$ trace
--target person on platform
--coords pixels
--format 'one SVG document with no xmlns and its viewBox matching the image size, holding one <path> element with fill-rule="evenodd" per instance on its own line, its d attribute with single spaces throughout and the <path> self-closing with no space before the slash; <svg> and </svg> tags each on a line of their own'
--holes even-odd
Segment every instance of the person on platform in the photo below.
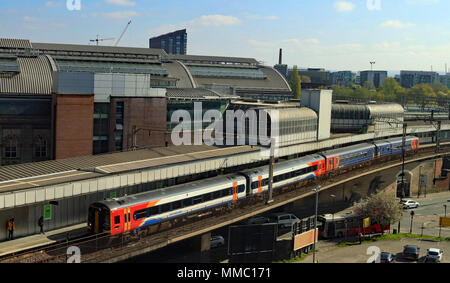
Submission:
<svg viewBox="0 0 450 283">
<path fill-rule="evenodd" d="M 8 236 L 8 240 L 13 240 L 13 236 L 15 228 L 14 219 L 15 218 L 10 218 L 12 219 L 8 220 L 7 224 Z"/>
<path fill-rule="evenodd" d="M 44 223 L 44 219 L 43 216 L 41 216 L 38 221 L 38 224 L 40 228 L 40 232 L 41 234 L 45 234 L 43 228 Z"/>
</svg>

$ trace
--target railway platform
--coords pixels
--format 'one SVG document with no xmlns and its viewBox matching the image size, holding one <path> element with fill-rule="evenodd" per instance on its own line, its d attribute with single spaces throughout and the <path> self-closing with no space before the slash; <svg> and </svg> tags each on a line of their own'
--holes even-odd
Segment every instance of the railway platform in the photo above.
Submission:
<svg viewBox="0 0 450 283">
<path fill-rule="evenodd" d="M 18 254 L 27 250 L 43 247 L 54 243 L 66 241 L 69 235 L 69 240 L 84 235 L 86 232 L 86 222 L 81 224 L 75 225 L 55 230 L 49 231 L 44 234 L 38 234 L 25 237 L 16 238 L 13 240 L 0 242 L 0 258 L 6 257 L 10 255 Z"/>
</svg>

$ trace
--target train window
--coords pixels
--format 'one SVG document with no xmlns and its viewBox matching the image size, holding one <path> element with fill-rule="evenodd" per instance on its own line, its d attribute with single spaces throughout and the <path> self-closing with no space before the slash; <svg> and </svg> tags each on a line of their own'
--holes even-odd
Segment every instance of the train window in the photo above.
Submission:
<svg viewBox="0 0 450 283">
<path fill-rule="evenodd" d="M 161 206 L 161 213 L 163 213 L 167 212 L 171 210 L 169 202 L 168 204 L 165 204 Z"/>
<path fill-rule="evenodd" d="M 119 216 L 115 216 L 114 219 L 114 223 L 115 225 L 120 224 L 120 216 L 118 215 Z"/>
<path fill-rule="evenodd" d="M 159 207 L 157 206 L 153 207 L 152 206 L 149 210 L 150 214 L 149 212 L 149 216 L 155 215 L 159 214 Z"/>
<path fill-rule="evenodd" d="M 269 182 L 269 180 L 268 179 L 264 179 L 263 182 L 263 186 L 267 186 Z"/>
<path fill-rule="evenodd" d="M 147 209 L 143 209 L 143 210 L 136 211 L 133 215 L 134 220 L 138 220 L 143 219 L 147 217 L 148 211 Z"/>
<path fill-rule="evenodd" d="M 210 201 L 212 198 L 212 197 L 211 193 L 208 193 L 203 195 L 203 199 L 206 203 L 206 201 Z"/>
<path fill-rule="evenodd" d="M 187 198 L 189 199 L 184 199 L 183 202 L 183 207 L 188 207 L 192 205 L 192 198 Z"/>
<path fill-rule="evenodd" d="M 202 196 L 198 197 L 193 198 L 193 205 L 199 204 L 203 202 L 203 200 Z"/>
<path fill-rule="evenodd" d="M 180 209 L 182 206 L 182 202 L 180 201 L 176 201 L 172 203 L 172 208 L 173 210 Z"/>
<path fill-rule="evenodd" d="M 223 198 L 224 196 L 228 196 L 233 194 L 233 188 L 228 188 L 230 189 L 226 189 L 222 190 L 221 196 L 222 194 Z"/>
<path fill-rule="evenodd" d="M 242 184 L 238 186 L 238 192 L 241 193 L 245 192 L 245 186 Z"/>
<path fill-rule="evenodd" d="M 221 191 L 215 191 L 213 194 L 213 198 L 216 199 L 220 198 L 221 196 Z"/>
</svg>

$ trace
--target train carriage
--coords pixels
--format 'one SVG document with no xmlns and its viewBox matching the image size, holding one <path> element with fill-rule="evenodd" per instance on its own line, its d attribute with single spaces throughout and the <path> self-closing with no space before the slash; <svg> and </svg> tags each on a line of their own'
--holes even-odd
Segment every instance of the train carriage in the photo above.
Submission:
<svg viewBox="0 0 450 283">
<path fill-rule="evenodd" d="M 241 199 L 246 197 L 246 180 L 243 176 L 235 175 L 226 175 L 175 186 L 157 190 L 119 198 L 107 200 L 92 204 L 89 209 L 88 225 L 88 229 L 94 233 L 105 232 L 114 235 L 135 230 L 138 230 L 147 226 L 170 220 L 219 206 L 229 205 Z"/>
<path fill-rule="evenodd" d="M 405 151 L 416 151 L 419 147 L 419 140 L 417 137 L 413 136 L 406 136 L 405 141 Z M 390 154 L 395 154 L 402 153 L 403 140 L 402 136 L 398 138 L 394 138 L 386 140 L 391 143 L 392 149 L 392 153 Z"/>
<path fill-rule="evenodd" d="M 269 166 L 258 167 L 233 174 L 205 179 L 194 182 L 124 197 L 101 201 L 90 205 L 88 215 L 88 229 L 94 233 L 107 233 L 114 235 L 140 229 L 144 227 L 178 218 L 215 207 L 228 205 L 234 203 L 251 195 L 259 195 L 268 192 Z M 395 138 L 375 142 L 374 144 L 365 143 L 347 147 L 326 151 L 293 160 L 278 163 L 274 165 L 273 188 L 275 189 L 306 180 L 315 178 L 326 173 L 345 167 L 349 167 L 372 160 L 376 157 L 386 156 L 398 153 L 398 146 L 401 152 L 402 138 Z M 419 147 L 419 138 L 409 135 L 406 140 L 406 151 L 416 151 Z"/>
<path fill-rule="evenodd" d="M 325 169 L 325 158 L 316 154 L 297 159 L 274 164 L 273 183 L 273 189 L 279 188 L 287 185 L 316 177 L 324 173 Z M 248 194 L 253 195 L 260 195 L 268 191 L 269 169 L 267 166 L 257 168 L 243 171 L 241 173 L 247 177 L 248 181 L 247 186 Z"/>
<path fill-rule="evenodd" d="M 375 146 L 375 156 L 378 158 L 384 157 L 390 155 L 392 155 L 392 144 L 387 140 L 382 140 L 380 141 L 376 141 L 373 143 Z"/>
<path fill-rule="evenodd" d="M 356 145 L 322 152 L 320 154 L 326 158 L 326 171 L 327 173 L 341 168 L 354 165 L 368 161 L 373 160 L 375 156 L 375 146 L 372 144 L 364 143 Z"/>
</svg>

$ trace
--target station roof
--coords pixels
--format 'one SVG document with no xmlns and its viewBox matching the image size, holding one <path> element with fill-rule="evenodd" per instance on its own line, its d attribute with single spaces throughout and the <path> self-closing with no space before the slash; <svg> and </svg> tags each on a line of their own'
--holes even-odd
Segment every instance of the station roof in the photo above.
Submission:
<svg viewBox="0 0 450 283">
<path fill-rule="evenodd" d="M 172 99 L 188 99 L 193 100 L 191 99 L 204 100 L 222 100 L 239 99 L 239 96 L 233 95 L 226 95 L 210 90 L 202 88 L 167 88 L 167 98 Z"/>
<path fill-rule="evenodd" d="M 0 192 L 30 188 L 96 177 L 107 174 L 121 173 L 136 170 L 178 164 L 180 167 L 185 162 L 221 157 L 259 150 L 259 148 L 247 146 L 220 148 L 205 145 L 193 146 L 174 146 L 117 153 L 106 154 L 65 159 L 22 164 L 5 166 L 0 167 Z"/>
<path fill-rule="evenodd" d="M 0 93 L 5 93 L 25 95 L 31 94 L 46 95 L 50 95 L 52 90 L 52 74 L 53 68 L 48 57 L 46 56 L 40 56 L 36 57 L 20 57 L 8 60 L 10 67 L 17 67 L 14 69 L 10 69 L 9 71 L 5 71 L 6 74 L 11 73 L 11 74 L 0 79 Z"/>
</svg>

